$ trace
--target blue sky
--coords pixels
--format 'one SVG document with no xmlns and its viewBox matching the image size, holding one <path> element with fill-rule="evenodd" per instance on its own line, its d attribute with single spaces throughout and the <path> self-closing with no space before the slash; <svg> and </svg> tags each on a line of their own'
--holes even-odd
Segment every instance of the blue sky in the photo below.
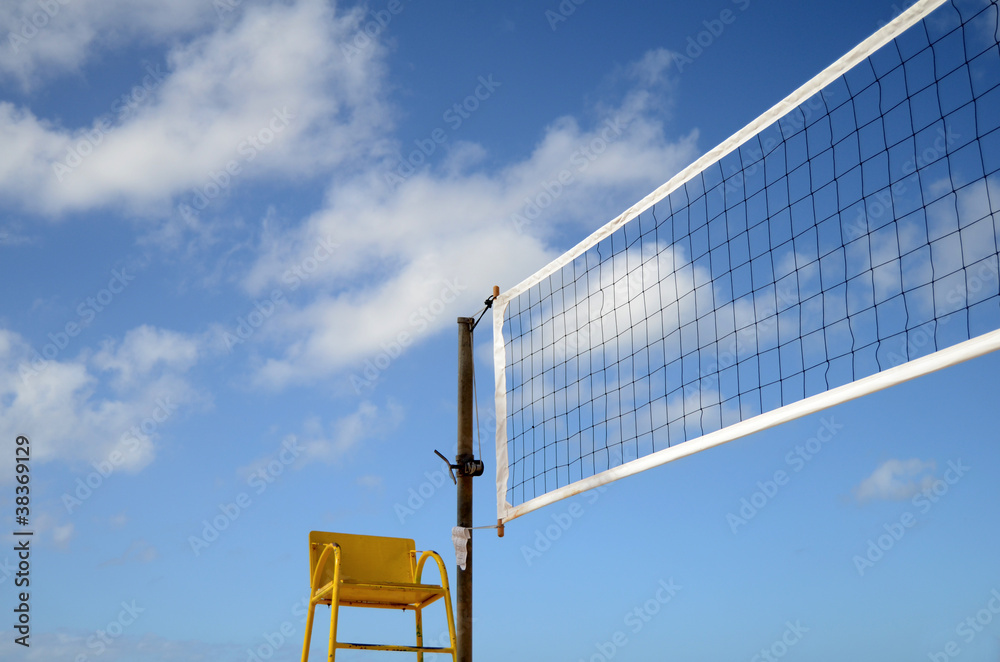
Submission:
<svg viewBox="0 0 1000 662">
<path fill-rule="evenodd" d="M 117 661 L 299 659 L 307 581 L 307 534 L 313 529 L 410 537 L 449 556 L 455 494 L 432 450 L 453 453 L 455 434 L 455 318 L 476 312 L 494 284 L 510 287 L 586 236 L 816 74 L 901 11 L 898 3 L 634 2 L 462 4 L 278 2 L 179 0 L 173 3 L 17 0 L 0 7 L 0 277 L 0 438 L 0 506 L 9 531 L 14 525 L 13 443 L 19 433 L 32 438 L 32 647 L 24 651 L 4 628 L 0 648 L 3 659 Z M 663 467 L 514 520 L 501 541 L 490 531 L 476 533 L 476 652 L 478 660 L 751 660 L 764 649 L 789 660 L 996 660 L 1000 655 L 997 483 L 997 356 L 991 355 Z M 475 336 L 486 477 L 477 482 L 476 524 L 494 523 L 491 332 L 485 323 Z M 529 225 L 511 220 L 554 174 L 576 163 L 592 140 L 620 120 L 624 129 Z M 407 637 L 409 619 L 360 614 L 341 624 L 355 639 Z M 10 536 L 0 556 L 3 609 L 15 607 Z M 821 449 L 800 463 L 795 448 L 824 437 Z M 735 526 L 744 501 L 762 505 Z M 222 517 L 217 537 L 205 524 Z"/>
</svg>

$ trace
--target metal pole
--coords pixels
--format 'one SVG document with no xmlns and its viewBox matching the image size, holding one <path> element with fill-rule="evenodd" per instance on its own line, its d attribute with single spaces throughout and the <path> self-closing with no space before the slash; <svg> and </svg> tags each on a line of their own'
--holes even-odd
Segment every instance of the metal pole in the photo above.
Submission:
<svg viewBox="0 0 1000 662">
<path fill-rule="evenodd" d="M 473 421 L 474 411 L 472 330 L 476 320 L 472 318 L 458 317 L 458 428 L 456 465 L 463 466 L 474 459 L 473 436 Z M 472 662 L 472 655 L 473 549 L 471 532 L 468 540 L 466 570 L 457 567 L 457 651 L 458 662 Z M 459 471 L 457 479 L 457 526 L 471 528 L 473 523 L 473 476 L 464 471 Z"/>
</svg>

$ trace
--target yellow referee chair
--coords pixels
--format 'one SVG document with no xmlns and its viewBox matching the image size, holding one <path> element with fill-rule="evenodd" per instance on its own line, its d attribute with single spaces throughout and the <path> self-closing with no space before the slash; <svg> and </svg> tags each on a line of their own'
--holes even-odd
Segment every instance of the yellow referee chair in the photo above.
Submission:
<svg viewBox="0 0 1000 662">
<path fill-rule="evenodd" d="M 309 536 L 311 591 L 302 656 L 302 662 L 308 661 L 315 606 L 319 604 L 330 605 L 331 612 L 328 660 L 334 662 L 337 649 L 352 649 L 415 652 L 420 662 L 425 652 L 449 654 L 457 661 L 455 628 L 446 568 L 440 556 L 432 551 L 422 552 L 418 559 L 413 540 L 407 539 L 312 531 Z M 338 611 L 340 606 L 408 610 L 415 611 L 416 627 L 416 646 L 398 645 L 345 643 L 337 640 Z M 440 598 L 444 599 L 451 647 L 429 647 L 423 645 L 422 610 Z M 437 563 L 440 575 L 440 585 L 420 583 L 424 566 L 431 557 Z"/>
</svg>

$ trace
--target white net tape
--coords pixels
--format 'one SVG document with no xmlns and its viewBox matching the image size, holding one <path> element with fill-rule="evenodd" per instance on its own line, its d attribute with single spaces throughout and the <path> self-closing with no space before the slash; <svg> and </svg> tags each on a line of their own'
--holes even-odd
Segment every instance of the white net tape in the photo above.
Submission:
<svg viewBox="0 0 1000 662">
<path fill-rule="evenodd" d="M 1000 348 L 1000 56 L 997 3 L 984 0 L 921 1 L 807 84 L 562 257 L 498 298 L 494 306 L 497 401 L 498 518 L 505 521 L 557 500 L 707 448 Z"/>
</svg>

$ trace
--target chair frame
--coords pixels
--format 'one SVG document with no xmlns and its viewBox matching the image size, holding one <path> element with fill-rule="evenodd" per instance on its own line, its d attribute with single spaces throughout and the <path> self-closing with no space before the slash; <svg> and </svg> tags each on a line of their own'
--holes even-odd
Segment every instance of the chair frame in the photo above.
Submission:
<svg viewBox="0 0 1000 662">
<path fill-rule="evenodd" d="M 319 604 L 328 604 L 331 608 L 328 660 L 334 662 L 337 649 L 351 649 L 408 652 L 416 652 L 418 662 L 423 662 L 425 652 L 432 653 L 451 654 L 453 662 L 457 662 L 456 632 L 446 568 L 442 559 L 435 551 L 423 551 L 417 561 L 416 552 L 411 546 L 409 553 L 409 564 L 412 581 L 408 583 L 391 582 L 369 583 L 358 583 L 342 579 L 343 558 L 341 546 L 336 543 L 319 543 L 310 541 L 311 550 L 322 549 L 311 576 L 309 605 L 302 656 L 302 662 L 307 662 L 310 648 L 315 607 Z M 338 614 L 340 606 L 411 610 L 415 612 L 416 646 L 350 643 L 337 641 Z M 425 607 L 442 598 L 445 604 L 450 641 L 450 647 L 436 647 L 424 646 L 422 612 Z M 345 586 L 349 588 L 355 587 L 377 592 L 380 597 L 378 602 L 345 599 L 341 597 L 341 591 Z M 421 578 L 425 564 L 432 557 L 436 563 L 440 573 L 441 585 L 421 584 Z M 333 556 L 334 569 L 333 580 L 322 586 L 317 585 L 322 577 L 330 556 Z M 420 598 L 411 601 L 415 591 L 419 592 Z M 390 539 L 398 542 L 404 539 Z"/>
</svg>

